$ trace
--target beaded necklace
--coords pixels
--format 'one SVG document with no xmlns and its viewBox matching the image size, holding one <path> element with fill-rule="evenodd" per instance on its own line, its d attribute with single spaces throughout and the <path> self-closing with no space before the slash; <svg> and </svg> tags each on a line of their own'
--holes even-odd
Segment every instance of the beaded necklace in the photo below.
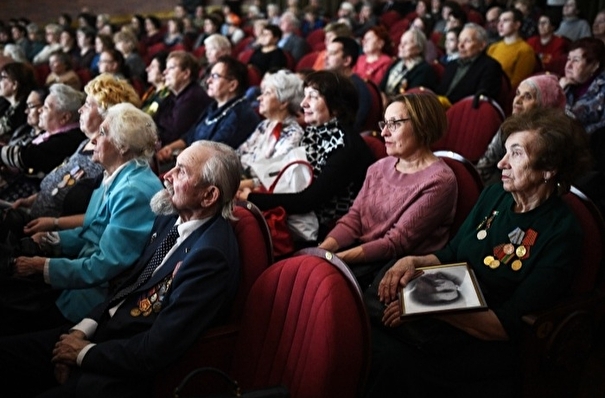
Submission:
<svg viewBox="0 0 605 398">
<path fill-rule="evenodd" d="M 207 116 L 204 121 L 205 125 L 211 125 L 217 122 L 224 117 L 225 117 L 228 112 L 238 104 L 244 101 L 246 97 L 241 97 L 241 98 L 236 101 L 235 101 L 225 109 L 219 115 L 214 118 L 210 119 Z"/>
</svg>

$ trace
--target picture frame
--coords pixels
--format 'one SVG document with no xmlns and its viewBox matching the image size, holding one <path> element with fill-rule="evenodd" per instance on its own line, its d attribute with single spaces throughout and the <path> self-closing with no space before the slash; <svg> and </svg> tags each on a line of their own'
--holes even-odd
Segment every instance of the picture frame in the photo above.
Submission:
<svg viewBox="0 0 605 398">
<path fill-rule="evenodd" d="M 417 268 L 417 275 L 406 286 L 401 288 L 399 292 L 399 303 L 402 318 L 431 314 L 465 311 L 476 311 L 487 310 L 486 303 L 474 273 L 467 263 L 455 263 L 423 267 Z"/>
</svg>

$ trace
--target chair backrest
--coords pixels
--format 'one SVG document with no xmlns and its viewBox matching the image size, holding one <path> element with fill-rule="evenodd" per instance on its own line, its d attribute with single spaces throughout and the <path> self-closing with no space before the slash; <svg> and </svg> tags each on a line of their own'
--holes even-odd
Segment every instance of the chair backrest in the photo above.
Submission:
<svg viewBox="0 0 605 398">
<path fill-rule="evenodd" d="M 308 69 L 312 68 L 315 62 L 318 57 L 320 52 L 318 51 L 313 51 L 309 53 L 304 55 L 297 63 L 295 69 L 297 72 L 303 69 Z"/>
<path fill-rule="evenodd" d="M 483 189 L 483 184 L 479 174 L 475 167 L 467 160 L 460 155 L 450 151 L 438 151 L 433 153 L 444 160 L 446 164 L 450 167 L 455 174 L 458 188 L 458 193 L 456 210 L 453 223 L 450 229 L 450 239 L 453 238 L 477 201 Z"/>
<path fill-rule="evenodd" d="M 87 68 L 79 68 L 75 70 L 75 72 L 78 76 L 81 82 L 83 88 L 91 79 L 92 81 L 92 75 L 91 71 Z"/>
<path fill-rule="evenodd" d="M 582 228 L 583 234 L 582 248 L 578 252 L 578 257 L 581 261 L 574 277 L 571 289 L 574 294 L 580 294 L 588 292 L 594 289 L 598 282 L 599 273 L 602 266 L 604 251 L 605 225 L 602 217 L 598 209 L 594 203 L 580 191 L 576 188 L 572 187 L 571 191 L 563 196 L 564 200 L 570 208 L 578 220 Z"/>
<path fill-rule="evenodd" d="M 314 50 L 314 51 L 318 51 L 322 49 L 323 48 L 320 48 L 324 42 L 325 38 L 325 32 L 323 28 L 319 28 L 321 29 L 317 29 L 310 32 L 305 39 L 307 42 L 310 48 Z"/>
<path fill-rule="evenodd" d="M 256 86 L 260 86 L 262 79 L 262 74 L 259 69 L 255 66 L 251 64 L 248 64 L 247 67 L 248 87 Z"/>
<path fill-rule="evenodd" d="M 471 162 L 476 163 L 484 153 L 493 137 L 504 120 L 503 112 L 496 102 L 489 98 L 484 96 L 469 96 L 453 104 L 446 112 L 448 123 L 448 131 L 441 139 L 432 146 L 433 151 L 442 150 L 452 151 L 458 153 Z"/>
<path fill-rule="evenodd" d="M 366 134 L 362 134 L 362 138 L 363 138 L 365 142 L 373 156 L 375 161 L 383 158 L 387 156 L 386 148 L 384 142 L 379 135 L 374 135 L 374 130 L 370 133 Z"/>
<path fill-rule="evenodd" d="M 293 397 L 356 397 L 364 385 L 370 355 L 369 324 L 358 286 L 352 284 L 348 276 L 326 259 L 307 254 L 303 254 L 277 262 L 264 272 L 254 285 L 248 298 L 234 357 L 233 375 L 244 390 L 281 384 L 286 386 Z"/>
<path fill-rule="evenodd" d="M 246 49 L 237 54 L 237 59 L 241 62 L 247 65 L 254 52 L 254 49 Z"/>
<path fill-rule="evenodd" d="M 239 54 L 243 52 L 254 39 L 254 37 L 248 36 L 250 37 L 245 37 L 239 41 L 236 45 L 233 46 L 232 51 L 232 56 L 238 58 Z"/>
<path fill-rule="evenodd" d="M 365 80 L 366 86 L 370 94 L 371 98 L 371 105 L 365 122 L 360 131 L 375 130 L 378 122 L 382 119 L 384 110 L 383 107 L 382 99 L 380 90 L 377 85 L 373 81 L 369 80 Z"/>
<path fill-rule="evenodd" d="M 379 20 L 379 22 L 383 25 L 388 29 L 389 28 L 396 22 L 402 18 L 398 11 L 392 10 L 390 10 L 380 15 Z"/>
<path fill-rule="evenodd" d="M 436 59 L 430 64 L 433 70 L 437 76 L 438 82 L 436 83 L 440 82 L 444 74 L 445 70 L 445 66 L 443 65 Z M 436 87 L 439 84 L 435 84 Z"/>
<path fill-rule="evenodd" d="M 237 220 L 232 223 L 238 243 L 241 267 L 240 285 L 234 301 L 230 317 L 232 322 L 238 322 L 241 318 L 245 301 L 253 284 L 266 268 L 273 263 L 273 250 L 270 233 L 264 217 L 259 209 L 255 205 L 250 202 L 244 201 L 236 202 L 234 209 L 234 214 Z"/>
</svg>

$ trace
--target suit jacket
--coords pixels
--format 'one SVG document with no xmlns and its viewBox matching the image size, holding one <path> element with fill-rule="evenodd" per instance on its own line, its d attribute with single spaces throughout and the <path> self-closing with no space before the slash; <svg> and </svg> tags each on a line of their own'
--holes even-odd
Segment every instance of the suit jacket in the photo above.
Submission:
<svg viewBox="0 0 605 398">
<path fill-rule="evenodd" d="M 457 84 L 453 90 L 447 96 L 452 104 L 463 98 L 482 92 L 493 99 L 497 99 L 500 93 L 502 84 L 503 72 L 500 65 L 497 61 L 482 52 L 473 62 L 468 71 Z M 456 60 L 447 64 L 440 84 L 437 90 L 437 94 L 441 95 L 445 95 L 448 90 L 458 68 L 459 64 Z"/>
<path fill-rule="evenodd" d="M 108 281 L 120 274 L 134 264 L 144 249 L 154 222 L 155 216 L 148 205 L 152 196 L 162 188 L 161 182 L 146 163 L 141 165 L 132 160 L 122 169 L 108 187 L 102 185 L 93 192 L 89 205 L 85 214 L 83 227 L 58 232 L 63 257 L 49 259 L 48 277 L 53 288 L 64 289 L 56 303 L 63 316 L 74 322 L 79 321 L 107 297 Z"/>
<path fill-rule="evenodd" d="M 235 295 L 239 278 L 239 261 L 237 241 L 229 222 L 219 216 L 214 216 L 191 234 L 166 261 L 162 267 L 144 284 L 126 297 L 113 316 L 109 317 L 106 302 L 96 308 L 89 317 L 97 321 L 98 327 L 95 335 L 90 338 L 96 345 L 87 352 L 81 364 L 76 396 L 102 396 L 123 397 L 136 392 L 138 396 L 150 396 L 144 392 L 151 389 L 153 376 L 181 356 L 207 328 L 228 316 L 231 301 Z M 128 286 L 135 281 L 175 222 L 176 216 L 163 216 L 157 218 L 153 228 L 152 240 L 137 263 L 131 276 L 122 286 Z M 147 299 L 152 300 L 155 293 L 155 303 L 161 302 L 161 308 L 153 308 L 148 315 L 135 313 L 141 301 Z M 162 287 L 168 286 L 162 297 Z M 111 387 L 111 392 L 105 389 Z"/>
<path fill-rule="evenodd" d="M 291 34 L 287 39 L 283 45 L 281 46 L 282 50 L 287 51 L 291 54 L 297 63 L 305 54 L 309 53 L 310 49 L 309 45 L 305 39 L 295 34 Z"/>
</svg>

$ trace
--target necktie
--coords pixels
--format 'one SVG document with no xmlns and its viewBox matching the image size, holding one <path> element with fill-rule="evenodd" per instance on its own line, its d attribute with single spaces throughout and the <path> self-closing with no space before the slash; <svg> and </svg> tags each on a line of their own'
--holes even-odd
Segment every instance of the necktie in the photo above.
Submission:
<svg viewBox="0 0 605 398">
<path fill-rule="evenodd" d="M 125 287 L 116 293 L 110 301 L 110 307 L 120 301 L 145 283 L 151 276 L 154 271 L 162 262 L 167 253 L 169 252 L 176 242 L 177 238 L 180 236 L 176 225 L 171 228 L 171 229 L 165 238 L 160 244 L 152 257 L 137 279 L 134 283 Z"/>
</svg>

